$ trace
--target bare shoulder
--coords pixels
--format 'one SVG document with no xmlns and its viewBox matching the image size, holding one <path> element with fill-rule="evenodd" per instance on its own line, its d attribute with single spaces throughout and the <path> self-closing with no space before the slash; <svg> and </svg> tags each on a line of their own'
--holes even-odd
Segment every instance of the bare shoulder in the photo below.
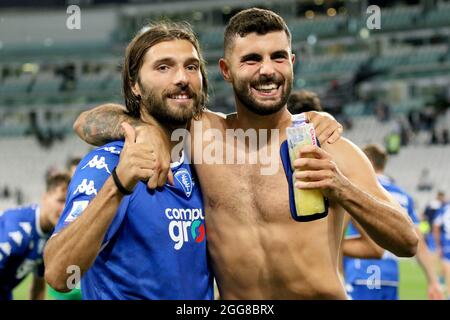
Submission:
<svg viewBox="0 0 450 320">
<path fill-rule="evenodd" d="M 343 137 L 342 136 L 339 140 L 332 144 L 327 143 L 322 146 L 324 150 L 328 152 L 332 156 L 333 160 L 345 176 L 346 176 L 352 180 L 352 177 L 357 177 L 372 180 L 376 180 L 376 175 L 369 160 L 362 150 L 351 141 Z"/>
<path fill-rule="evenodd" d="M 206 109 L 202 114 L 199 120 L 194 120 L 193 123 L 198 122 L 196 121 L 201 121 L 204 129 L 211 128 L 216 128 L 220 129 L 225 127 L 227 122 L 227 115 L 223 113 L 218 112 L 214 112 L 210 110 Z"/>
</svg>

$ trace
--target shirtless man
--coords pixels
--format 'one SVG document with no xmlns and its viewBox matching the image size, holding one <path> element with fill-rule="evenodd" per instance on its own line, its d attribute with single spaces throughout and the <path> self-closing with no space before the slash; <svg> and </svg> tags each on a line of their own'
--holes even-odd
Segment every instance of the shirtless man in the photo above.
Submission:
<svg viewBox="0 0 450 320">
<path fill-rule="evenodd" d="M 307 146 L 300 150 L 301 156 L 310 155 L 315 159 L 302 158 L 295 162 L 297 180 L 295 187 L 304 189 L 319 188 L 329 199 L 330 206 L 328 217 L 310 222 L 297 222 L 292 219 L 289 211 L 288 184 L 280 160 L 276 173 L 272 175 L 261 175 L 261 164 L 194 164 L 203 192 L 206 217 L 208 247 L 221 297 L 225 299 L 347 299 L 346 293 L 338 272 L 338 257 L 341 243 L 344 211 L 348 212 L 366 231 L 377 244 L 400 256 L 413 256 L 416 251 L 418 239 L 412 223 L 399 205 L 379 184 L 370 163 L 361 150 L 346 139 L 342 138 L 332 144 L 322 142 L 322 148 Z M 285 128 L 291 124 L 291 115 L 285 106 L 292 87 L 294 56 L 291 52 L 291 35 L 283 19 L 271 11 L 253 8 L 240 12 L 231 19 L 225 31 L 225 56 L 219 63 L 224 79 L 233 85 L 237 112 L 224 118 L 209 112 L 204 112 L 201 119 L 203 131 L 214 127 L 224 133 L 226 129 L 279 129 L 279 138 L 274 147 L 278 150 L 282 141 L 286 139 Z M 103 130 L 113 137 L 121 133 L 116 129 L 125 118 L 124 113 L 109 106 L 84 113 L 74 126 L 82 138 L 93 142 L 85 133 Z M 263 148 L 273 147 L 270 142 L 259 146 Z"/>
</svg>

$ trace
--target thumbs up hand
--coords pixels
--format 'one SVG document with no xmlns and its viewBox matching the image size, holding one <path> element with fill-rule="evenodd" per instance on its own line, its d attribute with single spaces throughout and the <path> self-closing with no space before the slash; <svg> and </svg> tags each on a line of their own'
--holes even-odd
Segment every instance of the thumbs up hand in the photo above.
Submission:
<svg viewBox="0 0 450 320">
<path fill-rule="evenodd" d="M 116 170 L 117 175 L 121 183 L 127 190 L 132 191 L 137 183 L 141 180 L 148 181 L 154 174 L 154 170 L 153 170 L 156 158 L 151 147 L 144 143 L 136 141 L 140 140 L 136 133 L 134 128 L 128 123 L 125 122 L 121 124 L 125 137 L 125 141 L 123 149 L 120 156 L 120 160 Z"/>
</svg>

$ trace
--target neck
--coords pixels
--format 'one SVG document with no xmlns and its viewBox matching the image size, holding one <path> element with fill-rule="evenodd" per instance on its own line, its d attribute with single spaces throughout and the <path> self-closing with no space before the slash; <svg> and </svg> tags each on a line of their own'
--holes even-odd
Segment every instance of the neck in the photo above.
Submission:
<svg viewBox="0 0 450 320">
<path fill-rule="evenodd" d="M 290 125 L 291 121 L 291 115 L 286 106 L 277 112 L 269 115 L 259 115 L 249 110 L 240 102 L 238 98 L 235 98 L 236 103 L 236 107 L 237 113 L 235 125 L 236 128 L 241 128 L 245 130 L 250 128 L 258 130 L 259 129 L 281 129 Z"/>
<path fill-rule="evenodd" d="M 173 131 L 177 130 L 178 129 L 183 129 L 187 130 L 187 124 L 181 125 L 177 125 L 163 124 L 155 119 L 155 118 L 149 115 L 145 112 L 142 112 L 141 116 L 141 120 L 145 123 L 152 125 L 155 129 L 159 130 L 166 141 L 167 145 L 170 146 L 170 150 L 171 150 L 180 143 L 179 139 L 174 141 L 171 139 Z M 172 158 L 172 161 L 179 161 L 179 157 L 181 157 L 181 154 L 176 157 L 177 158 Z"/>
</svg>

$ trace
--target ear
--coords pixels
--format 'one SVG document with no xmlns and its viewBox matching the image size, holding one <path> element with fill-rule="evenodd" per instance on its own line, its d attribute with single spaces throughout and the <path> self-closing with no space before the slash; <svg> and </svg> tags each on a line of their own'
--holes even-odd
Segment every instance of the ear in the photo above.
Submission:
<svg viewBox="0 0 450 320">
<path fill-rule="evenodd" d="M 219 61 L 219 67 L 222 75 L 225 81 L 230 82 L 232 81 L 232 77 L 229 69 L 227 60 L 223 58 L 222 57 Z"/>
<path fill-rule="evenodd" d="M 138 82 L 137 80 L 134 85 L 131 86 L 132 92 L 133 90 L 134 95 L 138 97 L 142 95 Z"/>
<path fill-rule="evenodd" d="M 292 65 L 294 65 L 296 58 L 295 54 L 292 54 L 291 59 Z"/>
</svg>

